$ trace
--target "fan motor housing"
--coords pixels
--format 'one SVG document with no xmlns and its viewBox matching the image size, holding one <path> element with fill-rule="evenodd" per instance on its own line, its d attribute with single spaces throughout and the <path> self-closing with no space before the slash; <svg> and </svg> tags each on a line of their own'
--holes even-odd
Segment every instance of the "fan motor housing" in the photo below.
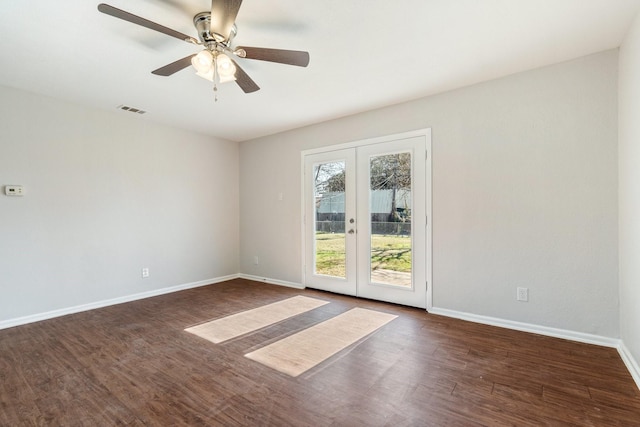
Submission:
<svg viewBox="0 0 640 427">
<path fill-rule="evenodd" d="M 222 43 L 228 46 L 237 33 L 237 27 L 235 22 L 231 29 L 231 32 L 228 38 L 217 33 L 212 33 L 210 29 L 211 23 L 211 12 L 206 11 L 198 13 L 194 16 L 193 21 L 195 27 L 198 34 L 198 36 L 203 43 L 211 42 Z"/>
</svg>

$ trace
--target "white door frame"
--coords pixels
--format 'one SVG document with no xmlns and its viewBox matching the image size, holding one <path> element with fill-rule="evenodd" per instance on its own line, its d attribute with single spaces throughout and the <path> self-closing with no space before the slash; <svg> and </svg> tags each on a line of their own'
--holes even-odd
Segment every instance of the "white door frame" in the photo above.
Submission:
<svg viewBox="0 0 640 427">
<path fill-rule="evenodd" d="M 374 144 L 419 136 L 424 136 L 426 148 L 425 173 L 425 212 L 426 214 L 424 220 L 426 224 L 426 252 L 424 261 L 426 269 L 426 310 L 430 311 L 433 306 L 432 241 L 432 155 L 431 128 L 427 128 L 407 132 L 379 137 L 371 138 L 301 151 L 301 214 L 303 219 L 301 226 L 302 269 L 301 284 L 306 286 L 305 271 L 305 264 L 307 259 L 305 239 L 306 233 L 305 202 L 305 156 L 315 154 Z"/>
</svg>

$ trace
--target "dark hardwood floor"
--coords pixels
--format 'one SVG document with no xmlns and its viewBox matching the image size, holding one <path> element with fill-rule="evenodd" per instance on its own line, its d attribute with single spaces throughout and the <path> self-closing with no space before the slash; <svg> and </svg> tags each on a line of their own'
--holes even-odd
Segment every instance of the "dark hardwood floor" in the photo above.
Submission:
<svg viewBox="0 0 640 427">
<path fill-rule="evenodd" d="M 242 280 L 233 281 L 68 316 L 0 331 L 0 426 L 44 425 L 85 426 L 131 425 L 286 426 L 517 426 L 564 425 L 587 426 L 640 426 L 640 393 L 615 349 L 593 346 L 430 315 L 421 310 L 307 290 L 303 291 Z M 343 351 L 299 377 L 292 378 L 243 357 L 248 352 L 357 306 L 398 314 L 398 318 L 358 344 Z M 294 296 L 305 295 L 328 300 L 332 303 L 246 336 L 215 345 L 183 331 L 185 327 Z"/>
</svg>

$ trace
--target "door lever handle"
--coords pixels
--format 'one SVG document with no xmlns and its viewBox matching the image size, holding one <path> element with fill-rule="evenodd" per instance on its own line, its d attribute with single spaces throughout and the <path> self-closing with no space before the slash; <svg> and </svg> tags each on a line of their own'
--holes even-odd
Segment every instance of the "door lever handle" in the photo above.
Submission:
<svg viewBox="0 0 640 427">
<path fill-rule="evenodd" d="M 354 234 L 355 232 L 355 230 L 354 229 L 350 229 L 348 232 L 348 234 Z"/>
</svg>

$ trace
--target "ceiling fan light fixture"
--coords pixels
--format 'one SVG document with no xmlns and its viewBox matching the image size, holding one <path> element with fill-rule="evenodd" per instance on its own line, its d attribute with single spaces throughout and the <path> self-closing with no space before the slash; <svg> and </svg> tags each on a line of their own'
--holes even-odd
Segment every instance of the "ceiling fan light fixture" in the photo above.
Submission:
<svg viewBox="0 0 640 427">
<path fill-rule="evenodd" d="M 196 75 L 215 83 L 223 83 L 236 80 L 236 66 L 227 55 L 218 52 L 215 56 L 211 55 L 212 61 L 210 67 L 203 67 L 199 70 L 198 66 L 202 64 L 197 57 L 199 54 L 192 58 L 192 62 L 196 70 Z M 210 54 L 212 54 L 208 51 L 202 51 Z"/>
<path fill-rule="evenodd" d="M 231 60 L 227 55 L 221 53 L 221 54 L 217 55 L 216 60 L 217 71 L 220 77 L 220 81 L 227 81 L 234 78 L 236 72 L 236 68 L 234 64 Z"/>
<path fill-rule="evenodd" d="M 191 62 L 193 66 L 197 71 L 198 74 L 206 74 L 213 70 L 213 56 L 209 50 L 203 50 L 193 57 L 192 56 Z"/>
</svg>

